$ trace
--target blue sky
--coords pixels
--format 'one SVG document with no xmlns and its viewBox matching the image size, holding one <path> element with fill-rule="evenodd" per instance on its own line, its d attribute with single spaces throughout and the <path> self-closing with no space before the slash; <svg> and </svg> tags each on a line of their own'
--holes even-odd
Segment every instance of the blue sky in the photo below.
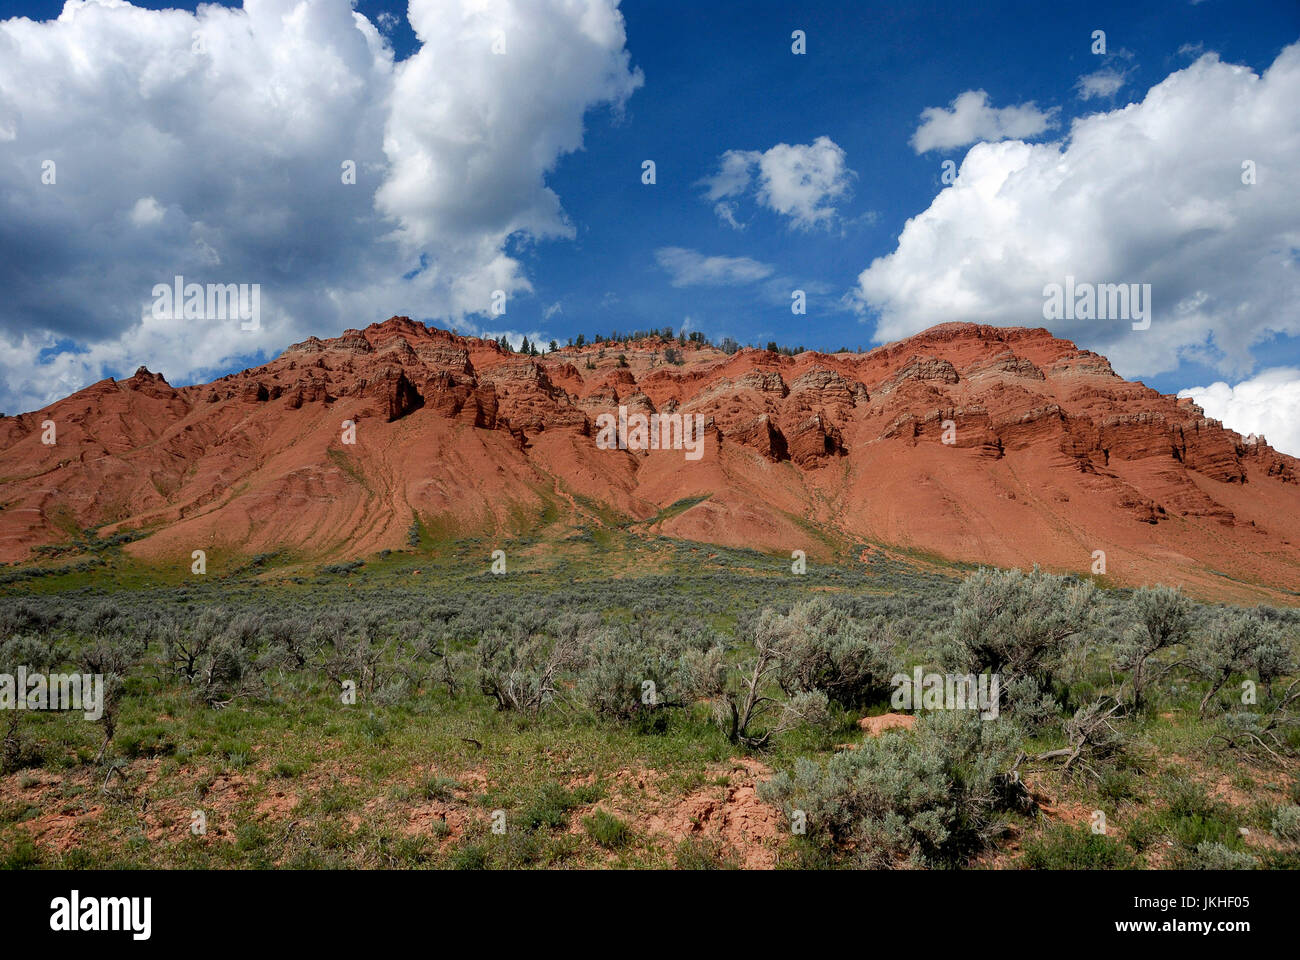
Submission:
<svg viewBox="0 0 1300 960">
<path fill-rule="evenodd" d="M 624 0 L 621 41 L 604 37 L 597 53 L 543 3 L 487 2 L 513 25 L 507 52 L 519 65 L 507 91 L 486 94 L 451 64 L 468 43 L 459 0 L 416 0 L 411 20 L 426 25 L 423 45 L 402 4 L 358 0 L 355 10 L 376 25 L 399 65 L 425 50 L 429 60 L 391 87 L 407 114 L 377 112 L 387 86 L 337 104 L 275 105 L 284 111 L 356 114 L 347 130 L 305 126 L 321 143 L 318 165 L 299 140 L 245 165 L 284 122 L 271 115 L 260 145 L 241 148 L 241 130 L 230 129 L 229 184 L 219 163 L 196 182 L 181 171 L 186 152 L 211 157 L 203 116 L 228 125 L 237 113 L 213 104 L 215 84 L 188 75 L 176 85 L 185 110 L 165 114 L 164 63 L 143 67 L 105 17 L 48 33 L 49 45 L 79 51 L 114 84 L 131 71 L 129 90 L 149 88 L 146 130 L 127 102 L 109 124 L 101 106 L 105 156 L 131 158 L 140 143 L 177 155 L 143 183 L 118 189 L 111 172 L 56 214 L 12 191 L 0 203 L 12 226 L 0 234 L 19 301 L 0 310 L 0 364 L 7 363 L 7 411 L 147 362 L 179 383 L 208 378 L 275 355 L 289 337 L 326 336 L 400 312 L 464 331 L 551 338 L 688 324 L 714 337 L 824 349 L 865 347 L 949 318 L 1049 328 L 1111 357 L 1120 371 L 1168 392 L 1300 366 L 1295 226 L 1275 218 L 1294 212 L 1296 120 L 1273 115 L 1293 80 L 1278 58 L 1300 39 L 1300 9 L 1294 2 L 1047 5 L 1040 3 L 684 2 Z M 259 337 L 132 331 L 142 283 L 203 262 L 222 265 L 221 281 L 262 281 L 269 317 Z M 81 107 L 96 96 L 40 53 L 39 33 L 10 33 L 31 62 L 0 69 L 0 187 L 71 133 L 34 120 L 69 96 Z M 1046 324 L 1039 309 L 1041 284 L 1071 271 L 1100 282 L 1153 282 L 1154 324 L 1143 338 L 1123 324 Z M 421 87 L 446 83 L 432 99 L 453 116 L 487 117 L 492 150 L 470 159 L 455 153 L 442 184 L 421 184 L 418 163 L 397 174 L 415 143 L 437 162 L 448 149 L 434 120 L 420 114 Z M 781 163 L 815 156 L 838 163 L 813 221 L 780 202 Z M 967 139 L 940 115 L 944 145 L 918 152 L 922 114 L 976 90 L 987 93 Z M 357 191 L 295 195 L 296 185 L 355 149 L 364 157 Z M 731 223 L 707 194 L 729 151 L 749 183 L 724 199 Z M 1300 373 L 1263 398 L 1273 417 L 1300 418 Z M 235 191 L 264 175 L 266 195 L 293 199 L 262 218 Z M 9 1 L 1 16 L 51 20 L 64 8 L 51 0 Z M 1116 146 L 1127 130 L 1116 112 L 1131 103 L 1145 111 L 1132 151 Z M 1260 162 L 1260 182 L 1241 195 L 1237 156 Z M 178 236 L 209 251 L 208 261 L 166 256 Z M 507 315 L 491 316 L 481 286 L 509 290 Z M 337 9 L 309 34 L 327 38 L 350 27 Z M 1012 178 L 992 199 L 979 199 L 978 178 Z M 185 30 L 158 19 L 159 43 L 184 43 Z M 933 227 L 902 238 L 908 219 L 930 212 Z M 453 184 L 460 170 L 477 170 L 461 205 Z M 807 315 L 791 315 L 790 290 L 807 291 Z M 989 133 L 999 111 L 1022 109 L 1002 133 Z M 171 240 L 141 241 L 142 227 L 172 228 Z M 1072 123 L 1115 113 L 1094 122 L 1075 150 Z M 947 160 L 963 169 L 956 188 L 940 180 Z M 82 144 L 94 148 L 100 122 L 76 129 Z M 34 276 L 59 295 L 21 295 Z M 196 5 L 142 1 L 135 7 L 196 11 Z M 768 160 L 779 180 L 766 200 L 761 190 Z M 279 85 L 253 72 L 246 95 Z M 1034 179 L 1064 168 L 1061 184 L 1040 189 Z M 807 54 L 791 53 L 794 29 L 806 31 Z M 656 184 L 642 184 L 642 161 L 656 162 Z M 1106 31 L 1107 55 L 1091 52 L 1096 29 Z M 293 52 L 293 41 L 272 37 L 266 49 Z M 1112 173 L 1133 162 L 1132 189 Z M 5 140 L 5 103 L 20 122 Z M 241 209 L 239 225 L 217 222 L 230 207 Z M 1092 76 L 1101 92 L 1085 99 L 1082 78 Z M 324 86 L 282 92 L 310 100 Z M 1056 221 L 1069 215 L 1078 227 L 1067 237 Z M 290 0 L 263 0 L 288 16 Z M 302 49 L 303 63 L 319 64 L 320 53 Z M 1277 60 L 1269 96 L 1261 79 Z M 535 91 L 567 90 L 540 104 Z M 400 244 L 389 233 L 396 222 L 408 233 Z M 355 249 L 355 274 L 339 249 Z"/>
<path fill-rule="evenodd" d="M 549 245 L 536 253 L 538 306 L 561 301 L 569 323 L 557 325 L 561 334 L 594 329 L 677 325 L 688 315 L 706 332 L 761 344 L 770 339 L 824 349 L 875 344 L 873 326 L 839 303 L 869 261 L 892 251 L 905 221 L 925 209 L 940 188 L 941 160 L 962 157 L 963 148 L 917 156 L 908 144 L 924 107 L 947 104 L 963 90 L 985 88 L 996 105 L 1035 101 L 1042 107 L 1061 106 L 1064 122 L 1104 104 L 1080 101 L 1072 90 L 1079 76 L 1098 68 L 1090 51 L 1092 29 L 1106 28 L 1108 43 L 1133 52 L 1130 80 L 1112 103 L 1119 105 L 1189 62 L 1180 46 L 1212 43 L 1225 60 L 1263 68 L 1300 35 L 1300 7 L 1285 2 L 1244 8 L 1216 3 L 1153 3 L 1151 13 L 1134 17 L 1133 4 L 982 4 L 920 3 L 711 4 L 660 2 L 623 4 L 634 61 L 646 74 L 646 86 L 634 95 L 620 124 L 592 118 L 584 152 L 564 158 L 551 181 L 581 232 L 576 243 Z M 696 185 L 727 149 L 765 149 L 777 143 L 808 143 L 826 134 L 844 149 L 856 177 L 838 229 L 793 233 L 772 211 L 755 211 L 743 233 L 720 225 Z M 775 301 L 748 287 L 673 288 L 654 263 L 653 249 L 680 245 L 713 255 L 748 257 L 770 264 L 800 288 L 820 287 L 805 319 L 792 318 L 788 293 Z M 1188 387 L 1200 372 L 1185 369 L 1149 379 L 1160 390 Z M 642 157 L 658 163 L 658 185 L 643 188 L 637 176 Z M 809 54 L 792 56 L 789 35 L 796 27 L 808 32 Z M 1006 324 L 1041 325 L 1041 316 L 1007 317 Z M 601 298 L 610 290 L 621 298 L 615 309 L 602 309 Z M 1293 339 L 1284 354 L 1289 362 L 1300 356 Z"/>
</svg>

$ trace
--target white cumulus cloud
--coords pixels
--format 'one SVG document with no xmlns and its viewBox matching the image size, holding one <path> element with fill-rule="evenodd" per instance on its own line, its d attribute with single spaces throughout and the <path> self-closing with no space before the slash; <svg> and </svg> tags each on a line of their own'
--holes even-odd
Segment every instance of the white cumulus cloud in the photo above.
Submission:
<svg viewBox="0 0 1300 960">
<path fill-rule="evenodd" d="M 916 153 L 956 148 L 980 141 L 992 142 L 1007 139 L 1037 136 L 1055 125 L 1056 107 L 1043 112 L 1032 102 L 1000 108 L 990 107 L 987 92 L 981 89 L 963 92 L 953 100 L 949 108 L 929 107 L 921 112 L 921 123 L 911 139 L 911 144 Z"/>
<path fill-rule="evenodd" d="M 1300 368 L 1273 368 L 1232 386 L 1222 381 L 1203 387 L 1192 387 L 1179 392 L 1179 397 L 1191 397 L 1210 417 L 1222 421 L 1225 426 L 1245 435 L 1255 434 L 1264 436 L 1275 449 L 1300 458 Z"/>
<path fill-rule="evenodd" d="M 1153 315 L 1149 330 L 1133 330 L 1130 319 L 1053 321 L 1051 330 L 1109 355 L 1124 376 L 1161 373 L 1189 356 L 1238 377 L 1253 368 L 1252 345 L 1277 333 L 1300 334 L 1300 279 L 1295 254 L 1300 247 L 1300 164 L 1300 43 L 1284 49 L 1262 76 L 1208 54 L 1151 89 L 1142 102 L 1077 119 L 1064 142 L 1031 145 L 1018 140 L 977 144 L 965 155 L 956 180 L 905 225 L 893 252 L 874 261 L 859 276 L 856 294 L 882 340 L 898 339 L 945 320 L 1032 326 L 1043 325 L 1044 286 L 1055 283 L 1150 283 Z M 1244 183 L 1246 163 L 1254 166 L 1255 184 Z"/>
<path fill-rule="evenodd" d="M 732 226 L 741 226 L 735 217 L 737 200 L 753 190 L 759 204 L 787 218 L 793 227 L 805 230 L 820 226 L 829 226 L 836 216 L 836 203 L 848 196 L 854 174 L 847 166 L 845 151 L 827 136 L 820 136 L 811 144 L 795 145 L 780 143 L 765 151 L 730 150 L 721 155 L 717 172 L 701 182 L 719 217 Z"/>
<path fill-rule="evenodd" d="M 420 45 L 399 64 L 382 33 L 347 0 L 246 0 L 242 9 L 203 4 L 195 11 L 141 9 L 121 0 L 68 0 L 56 21 L 0 20 L 0 249 L 0 374 L 0 410 L 31 409 L 105 375 L 147 362 L 175 381 L 191 380 L 236 360 L 274 353 L 291 341 L 401 313 L 457 321 L 463 330 L 488 311 L 494 289 L 518 296 L 532 289 L 521 263 L 507 251 L 512 241 L 569 237 L 574 232 L 546 178 L 560 157 L 581 147 L 585 114 L 604 104 L 618 110 L 643 80 L 630 63 L 618 0 L 410 0 L 407 17 Z M 261 284 L 261 329 L 244 332 L 238 322 L 142 320 L 154 286 L 177 275 L 191 282 Z"/>
</svg>

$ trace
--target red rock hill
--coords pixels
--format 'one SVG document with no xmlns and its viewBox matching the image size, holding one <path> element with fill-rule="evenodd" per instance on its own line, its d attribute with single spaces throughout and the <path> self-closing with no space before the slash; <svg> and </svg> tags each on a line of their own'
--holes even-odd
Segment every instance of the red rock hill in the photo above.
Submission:
<svg viewBox="0 0 1300 960">
<path fill-rule="evenodd" d="M 414 515 L 472 535 L 503 535 L 518 519 L 558 506 L 561 524 L 592 525 L 602 507 L 647 520 L 683 498 L 708 498 L 656 526 L 666 536 L 816 556 L 826 540 L 866 539 L 966 561 L 1089 572 L 1094 550 L 1105 550 L 1109 576 L 1122 583 L 1176 582 L 1209 596 L 1261 596 L 1294 603 L 1300 576 L 1300 464 L 1259 440 L 1228 431 L 1193 404 L 1117 377 L 1106 359 L 1042 330 L 947 324 L 865 354 L 802 353 L 795 357 L 647 341 L 568 348 L 535 359 L 397 317 L 332 339 L 296 343 L 271 363 L 203 385 L 177 388 L 143 368 L 127 381 L 104 380 L 34 413 L 0 419 L 0 560 L 25 560 L 33 546 L 63 540 L 73 527 L 142 528 L 153 531 L 128 549 L 145 558 L 184 562 L 197 547 L 254 554 L 287 548 L 302 556 L 351 557 L 403 546 Z M 599 450 L 595 418 L 622 405 L 632 412 L 701 414 L 707 423 L 703 457 L 693 462 L 677 451 Z M 45 420 L 56 422 L 57 444 L 41 443 Z M 345 420 L 356 422 L 356 444 L 341 442 Z"/>
</svg>

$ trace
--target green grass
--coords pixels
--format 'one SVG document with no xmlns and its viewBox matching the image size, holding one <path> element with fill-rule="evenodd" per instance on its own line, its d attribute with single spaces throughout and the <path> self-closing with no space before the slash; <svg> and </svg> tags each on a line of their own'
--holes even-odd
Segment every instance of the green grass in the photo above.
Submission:
<svg viewBox="0 0 1300 960">
<path fill-rule="evenodd" d="M 454 798 L 456 790 L 460 788 L 459 782 L 453 778 L 438 776 L 432 776 L 425 779 L 420 788 L 420 795 L 427 800 L 448 801 Z"/>
<path fill-rule="evenodd" d="M 1029 869 L 1070 870 L 1120 870 L 1136 868 L 1141 864 L 1135 854 L 1119 842 L 1101 834 L 1094 834 L 1088 826 L 1078 827 L 1057 826 L 1040 837 L 1026 842 L 1022 866 Z"/>
<path fill-rule="evenodd" d="M 626 846 L 632 839 L 632 830 L 625 821 L 603 810 L 597 810 L 594 814 L 584 819 L 583 823 L 587 833 L 594 841 L 602 847 L 613 850 Z"/>
<path fill-rule="evenodd" d="M 658 524 L 681 514 L 712 497 L 711 493 L 698 496 L 680 499 L 667 507 L 660 509 L 656 516 L 645 522 L 649 525 Z"/>
<path fill-rule="evenodd" d="M 719 841 L 711 838 L 690 837 L 681 841 L 674 850 L 674 865 L 677 869 L 694 871 L 707 870 L 731 870 L 740 869 L 741 864 L 735 854 Z"/>
</svg>

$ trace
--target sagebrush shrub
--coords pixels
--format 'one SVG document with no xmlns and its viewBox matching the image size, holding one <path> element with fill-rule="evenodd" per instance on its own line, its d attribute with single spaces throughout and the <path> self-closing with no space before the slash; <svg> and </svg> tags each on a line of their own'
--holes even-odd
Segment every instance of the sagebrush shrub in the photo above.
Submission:
<svg viewBox="0 0 1300 960">
<path fill-rule="evenodd" d="M 1291 804 L 1279 807 L 1272 818 L 1271 831 L 1278 840 L 1293 843 L 1300 843 L 1300 805 Z"/>
<path fill-rule="evenodd" d="M 1247 673 L 1258 664 L 1271 672 L 1278 667 L 1278 654 L 1285 649 L 1278 629 L 1271 623 L 1262 619 L 1254 611 L 1238 612 L 1223 611 L 1212 618 L 1199 641 L 1192 647 L 1192 666 L 1209 684 L 1198 708 L 1203 715 L 1214 697 L 1234 675 Z"/>
<path fill-rule="evenodd" d="M 911 731 L 865 738 L 856 750 L 839 753 L 823 764 L 800 758 L 792 774 L 783 772 L 760 786 L 760 794 L 769 801 L 782 804 L 788 813 L 804 811 L 808 840 L 830 847 L 841 857 L 864 867 L 958 864 L 983 847 L 1003 827 L 999 813 L 1023 803 L 1024 788 L 1008 774 L 1017 753 L 1020 734 L 1016 726 L 1006 720 L 984 721 L 963 712 L 942 712 L 924 716 Z"/>
<path fill-rule="evenodd" d="M 796 638 L 786 629 L 785 619 L 771 609 L 765 609 L 748 631 L 754 647 L 754 657 L 731 666 L 719 690 L 711 691 L 715 723 L 726 732 L 731 742 L 761 749 L 785 731 L 804 725 L 828 727 L 831 721 L 828 696 L 821 688 L 796 690 L 784 700 L 777 699 L 769 688 L 778 682 L 779 673 Z"/>
<path fill-rule="evenodd" d="M 479 640 L 477 673 L 481 692 L 493 698 L 499 710 L 514 710 L 535 715 L 553 704 L 559 695 L 560 679 L 578 664 L 580 651 L 577 640 L 566 637 L 552 639 L 544 636 L 508 637 L 501 631 L 495 631 Z"/>
<path fill-rule="evenodd" d="M 1091 582 L 1049 574 L 1036 567 L 1030 572 L 982 569 L 970 575 L 958 586 L 950 632 L 953 665 L 961 672 L 1000 674 L 1005 703 L 1002 708 L 1015 714 L 1018 721 L 1031 729 L 1053 720 L 1060 708 L 1052 692 L 1053 682 L 1071 643 L 1087 633 L 1093 624 L 1096 590 Z"/>
<path fill-rule="evenodd" d="M 1209 870 L 1254 870 L 1258 864 L 1257 858 L 1244 850 L 1237 850 L 1218 842 L 1201 842 L 1191 851 L 1181 853 L 1174 861 L 1178 869 Z"/>
<path fill-rule="evenodd" d="M 655 709 L 688 706 L 708 693 L 710 687 L 717 685 L 710 664 L 722 664 L 722 643 L 718 638 L 700 633 L 661 632 L 649 639 L 640 638 L 623 629 L 600 628 L 584 639 L 583 669 L 576 686 L 577 697 L 599 715 L 622 721 L 628 721 Z"/>
<path fill-rule="evenodd" d="M 1158 585 L 1151 588 L 1142 588 L 1133 592 L 1128 605 L 1130 624 L 1116 644 L 1116 665 L 1129 672 L 1134 709 L 1143 709 L 1148 687 L 1169 668 L 1157 664 L 1153 659 L 1159 651 L 1188 642 L 1192 627 L 1192 605 L 1190 600 L 1175 589 Z"/>
<path fill-rule="evenodd" d="M 777 682 L 788 696 L 804 692 L 821 691 L 830 700 L 846 708 L 861 707 L 890 694 L 890 679 L 900 665 L 895 638 L 886 619 L 878 616 L 870 620 L 855 619 L 821 597 L 796 604 L 787 616 L 774 618 L 768 625 L 780 646 L 780 659 L 776 673 Z"/>
</svg>

